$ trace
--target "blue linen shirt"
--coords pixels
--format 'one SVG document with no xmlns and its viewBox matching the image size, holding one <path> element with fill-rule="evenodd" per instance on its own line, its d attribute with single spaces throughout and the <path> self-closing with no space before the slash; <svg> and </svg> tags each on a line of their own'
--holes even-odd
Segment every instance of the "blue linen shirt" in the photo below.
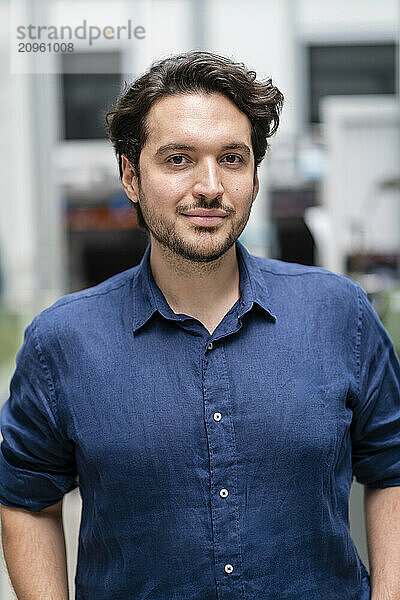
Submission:
<svg viewBox="0 0 400 600">
<path fill-rule="evenodd" d="M 370 578 L 349 533 L 348 504 L 353 475 L 362 484 L 372 487 L 400 486 L 400 367 L 393 345 L 361 287 L 350 279 L 323 269 L 252 256 L 238 240 L 236 250 L 239 263 L 241 296 L 211 335 L 197 319 L 173 312 L 151 275 L 148 246 L 141 264 L 86 290 L 66 295 L 36 316 L 27 328 L 1 418 L 3 439 L 0 457 L 0 503 L 36 512 L 58 501 L 77 485 L 83 500 L 76 579 L 76 600 L 365 600 L 370 597 Z"/>
</svg>

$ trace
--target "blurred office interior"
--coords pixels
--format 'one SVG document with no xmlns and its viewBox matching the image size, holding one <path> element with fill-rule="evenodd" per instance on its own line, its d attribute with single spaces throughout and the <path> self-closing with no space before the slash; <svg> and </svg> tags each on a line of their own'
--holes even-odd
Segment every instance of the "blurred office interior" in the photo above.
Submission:
<svg viewBox="0 0 400 600">
<path fill-rule="evenodd" d="M 46 57 L 50 72 L 15 73 L 10 66 L 16 36 L 9 26 L 14 2 L 3 0 L 0 5 L 0 88 L 1 150 L 0 173 L 1 203 L 0 234 L 0 405 L 7 398 L 9 381 L 25 328 L 35 314 L 66 293 L 88 287 L 140 262 L 148 237 L 138 229 L 135 213 L 122 189 L 113 150 L 105 135 L 104 114 L 125 84 L 147 68 L 152 60 L 180 51 L 205 48 L 244 62 L 262 77 L 270 77 L 286 97 L 281 125 L 260 168 L 261 188 L 241 240 L 254 254 L 328 268 L 352 277 L 364 287 L 400 353 L 400 180 L 399 33 L 400 5 L 398 0 L 229 0 L 138 0 L 91 3 L 72 0 L 20 1 L 18 9 L 27 22 L 79 24 L 83 18 L 104 24 L 125 23 L 128 18 L 146 28 L 145 40 L 97 40 L 90 48 L 85 40 L 75 41 L 74 53 L 54 53 Z M 70 558 L 71 599 L 80 499 L 73 491 L 74 499 L 66 504 L 66 532 Z M 360 487 L 356 483 L 351 513 L 352 533 L 363 559 L 367 563 Z M 4 569 L 0 576 L 0 597 L 11 597 Z"/>
</svg>

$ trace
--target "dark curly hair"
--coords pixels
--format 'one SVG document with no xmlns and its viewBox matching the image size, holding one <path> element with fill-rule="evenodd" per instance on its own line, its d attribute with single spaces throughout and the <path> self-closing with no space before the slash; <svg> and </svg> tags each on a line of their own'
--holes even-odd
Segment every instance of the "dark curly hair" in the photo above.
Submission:
<svg viewBox="0 0 400 600">
<path fill-rule="evenodd" d="M 122 155 L 126 156 L 133 166 L 140 183 L 139 157 L 148 135 L 146 124 L 146 117 L 153 103 L 160 98 L 178 94 L 219 92 L 229 98 L 250 119 L 252 132 L 251 137 L 256 169 L 264 158 L 268 145 L 267 139 L 275 133 L 278 127 L 284 98 L 278 88 L 273 85 L 271 79 L 256 81 L 256 71 L 248 70 L 244 64 L 235 62 L 226 57 L 206 51 L 192 51 L 176 55 L 154 62 L 148 70 L 128 86 L 125 81 L 125 86 L 116 103 L 106 114 L 106 120 L 109 137 L 114 147 L 119 166 L 119 173 L 122 180 Z M 139 226 L 147 230 L 139 204 L 135 203 Z"/>
</svg>

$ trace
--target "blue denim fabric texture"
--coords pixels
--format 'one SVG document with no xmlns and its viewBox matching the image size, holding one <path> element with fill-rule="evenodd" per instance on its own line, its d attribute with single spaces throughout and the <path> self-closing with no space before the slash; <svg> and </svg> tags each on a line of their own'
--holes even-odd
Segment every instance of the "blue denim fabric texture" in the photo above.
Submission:
<svg viewBox="0 0 400 600">
<path fill-rule="evenodd" d="M 76 581 L 76 600 L 365 600 L 370 598 L 369 575 L 350 536 L 348 514 L 349 491 L 354 477 L 366 487 L 400 486 L 400 366 L 390 339 L 361 287 L 349 278 L 321 269 L 252 256 L 237 240 L 241 296 L 211 335 L 198 320 L 172 311 L 152 277 L 148 246 L 141 264 L 88 289 L 65 296 L 37 315 L 26 329 L 8 399 L 1 412 L 2 432 L 0 479 L 0 503 L 36 512 L 60 499 L 78 485 L 83 502 Z"/>
</svg>

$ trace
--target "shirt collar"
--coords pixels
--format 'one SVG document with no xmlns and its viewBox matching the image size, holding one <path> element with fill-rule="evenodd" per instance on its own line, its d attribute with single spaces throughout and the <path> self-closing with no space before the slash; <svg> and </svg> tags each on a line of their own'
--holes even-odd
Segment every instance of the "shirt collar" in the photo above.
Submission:
<svg viewBox="0 0 400 600">
<path fill-rule="evenodd" d="M 191 318 L 186 315 L 174 313 L 154 279 L 152 273 L 150 265 L 150 256 L 151 244 L 149 243 L 133 278 L 134 313 L 133 320 L 133 328 L 134 332 L 141 328 L 152 316 L 156 312 L 170 320 L 181 321 Z M 276 321 L 276 317 L 272 312 L 270 308 L 268 291 L 258 265 L 258 259 L 250 254 L 238 239 L 235 244 L 238 259 L 241 296 L 238 307 L 238 317 L 241 317 L 252 308 L 254 303 L 262 309 L 271 320 Z"/>
</svg>

